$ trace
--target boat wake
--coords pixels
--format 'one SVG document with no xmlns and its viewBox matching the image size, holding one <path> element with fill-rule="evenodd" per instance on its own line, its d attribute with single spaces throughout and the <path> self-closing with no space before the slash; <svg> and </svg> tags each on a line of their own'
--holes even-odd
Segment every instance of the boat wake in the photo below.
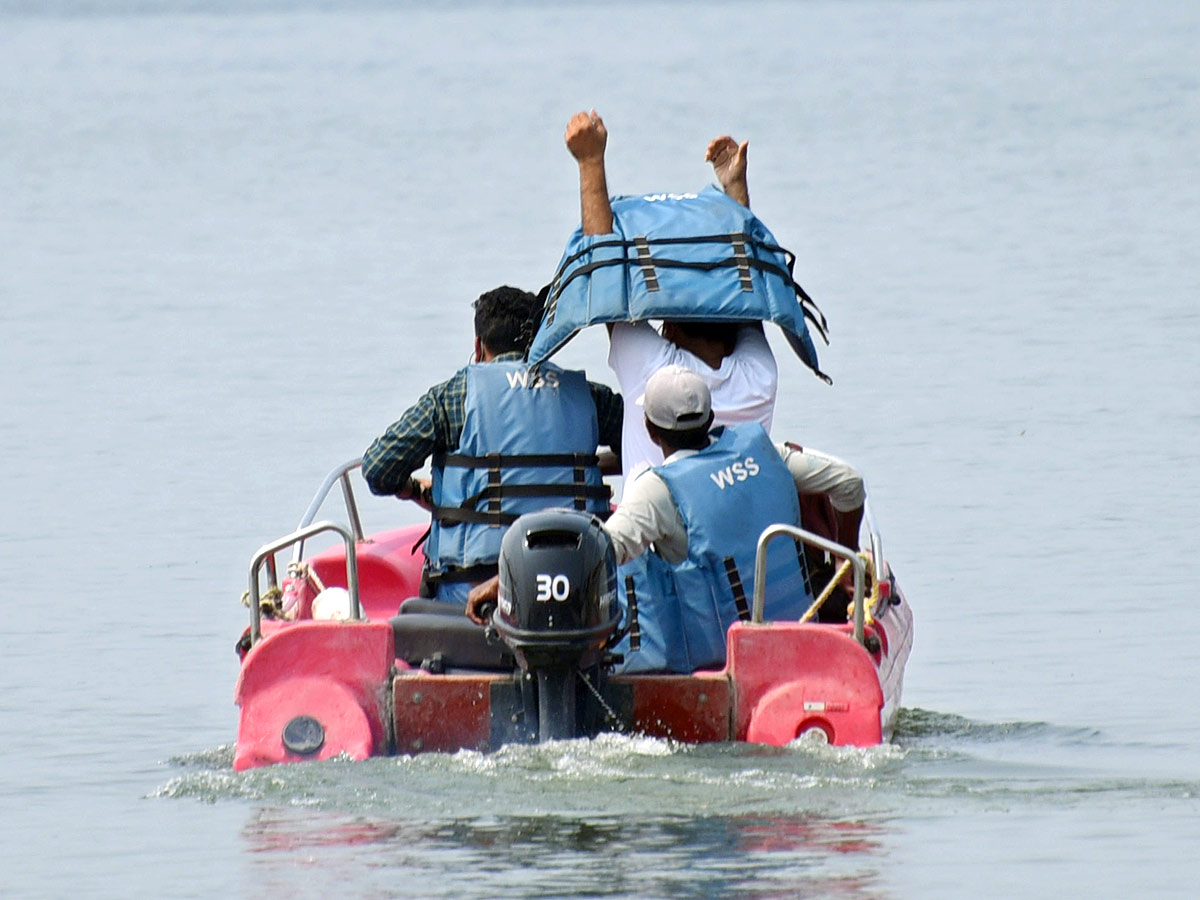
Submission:
<svg viewBox="0 0 1200 900">
<path fill-rule="evenodd" d="M 612 734 L 533 745 L 507 745 L 494 752 L 427 753 L 353 761 L 343 756 L 324 761 L 235 772 L 232 768 L 233 747 L 228 745 L 170 759 L 178 773 L 149 796 L 214 803 L 247 800 L 265 805 L 378 815 L 388 820 L 553 816 L 599 818 L 762 814 L 873 817 L 950 796 L 989 806 L 1012 801 L 1051 805 L 1077 802 L 1087 796 L 1108 795 L 1115 801 L 1144 798 L 1190 801 L 1200 796 L 1200 782 L 1170 777 L 1132 776 L 1104 765 L 1112 747 L 1099 731 L 1034 722 L 988 723 L 916 708 L 902 711 L 893 743 L 864 748 L 831 746 L 802 739 L 782 747 L 737 743 L 693 745 L 644 736 Z"/>
<path fill-rule="evenodd" d="M 203 801 L 252 800 L 336 809 L 408 809 L 426 814 L 541 814 L 568 812 L 659 814 L 675 810 L 688 815 L 706 809 L 728 813 L 769 809 L 794 810 L 798 803 L 820 799 L 887 776 L 909 752 L 893 744 L 862 748 L 828 746 L 800 740 L 781 748 L 736 743 L 695 745 L 642 736 L 603 734 L 593 739 L 573 739 L 537 745 L 508 745 L 492 753 L 463 750 L 452 754 L 431 753 L 355 761 L 346 758 L 237 772 L 232 769 L 232 747 L 226 746 L 170 759 L 171 765 L 183 771 L 153 792 L 152 797 Z"/>
<path fill-rule="evenodd" d="M 952 713 L 944 713 L 918 708 L 903 708 L 899 715 L 893 739 L 902 744 L 918 739 L 929 738 L 953 738 L 979 742 L 1000 741 L 1027 738 L 1060 737 L 1069 736 L 1086 739 L 1099 733 L 1091 729 L 1069 729 L 1042 722 L 987 722 L 977 721 Z"/>
</svg>

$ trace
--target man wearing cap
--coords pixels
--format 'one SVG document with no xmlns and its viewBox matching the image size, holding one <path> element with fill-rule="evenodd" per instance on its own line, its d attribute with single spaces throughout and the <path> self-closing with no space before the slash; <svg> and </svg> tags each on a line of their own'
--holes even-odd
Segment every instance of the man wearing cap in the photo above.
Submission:
<svg viewBox="0 0 1200 900">
<path fill-rule="evenodd" d="M 726 629 L 734 620 L 748 618 L 757 540 L 763 529 L 774 523 L 800 525 L 799 493 L 825 493 L 836 511 L 836 540 L 857 549 L 864 494 L 860 473 L 839 459 L 789 445 L 772 443 L 758 423 L 712 428 L 711 394 L 702 376 L 682 366 L 668 366 L 653 374 L 640 401 L 650 439 L 662 449 L 665 462 L 627 483 L 621 503 L 605 525 L 622 569 L 621 583 L 632 576 L 639 616 L 641 650 L 626 653 L 623 671 L 689 671 L 724 663 Z M 811 601 L 799 558 L 790 542 L 777 541 L 768 549 L 766 619 L 799 618 Z"/>
<path fill-rule="evenodd" d="M 637 402 L 643 409 L 647 431 L 664 453 L 664 466 L 702 454 L 706 460 L 718 456 L 715 448 L 724 432 L 755 432 L 754 423 L 710 430 L 712 420 L 711 395 L 705 382 L 698 374 L 680 366 L 668 366 L 655 373 L 648 382 L 645 394 Z M 687 532 L 659 467 L 627 484 L 621 503 L 605 525 L 613 540 L 619 565 L 637 557 L 652 543 L 659 555 L 674 565 L 687 557 Z M 856 548 L 865 494 L 860 473 L 844 461 L 821 452 L 786 443 L 770 445 L 791 474 L 797 492 L 829 494 L 836 514 L 834 541 Z M 723 467 L 713 466 L 721 474 L 712 481 L 720 490 L 750 481 L 757 473 L 740 476 L 741 468 L 726 473 Z M 774 465 L 768 454 L 765 464 Z M 761 469 L 765 460 L 755 460 Z M 742 460 L 731 460 L 731 467 Z"/>
<path fill-rule="evenodd" d="M 711 395 L 703 377 L 685 367 L 669 365 L 653 374 L 640 401 L 648 433 L 664 454 L 664 462 L 628 482 L 620 505 L 603 526 L 613 541 L 625 603 L 637 602 L 640 646 L 631 650 L 629 636 L 616 649 L 625 656 L 621 672 L 673 671 L 687 672 L 724 663 L 726 630 L 733 621 L 749 617 L 748 599 L 754 591 L 754 561 L 758 535 L 771 523 L 800 524 L 799 492 L 827 494 L 836 512 L 836 541 L 856 549 L 865 493 L 859 472 L 838 459 L 790 445 L 772 443 L 758 423 L 712 428 Z M 768 551 L 765 618 L 799 618 L 811 603 L 799 557 L 790 542 L 776 541 Z M 466 614 L 482 623 L 482 606 L 496 597 L 496 581 L 471 593 Z"/>
</svg>

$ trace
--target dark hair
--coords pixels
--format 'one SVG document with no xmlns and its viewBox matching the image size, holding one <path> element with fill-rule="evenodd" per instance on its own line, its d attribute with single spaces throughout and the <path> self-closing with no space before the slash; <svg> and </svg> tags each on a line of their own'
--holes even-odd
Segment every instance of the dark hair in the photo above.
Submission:
<svg viewBox="0 0 1200 900">
<path fill-rule="evenodd" d="M 726 355 L 733 352 L 737 342 L 739 330 L 743 323 L 737 322 L 702 320 L 669 320 L 669 324 L 687 337 L 723 344 Z"/>
<path fill-rule="evenodd" d="M 525 353 L 531 343 L 541 316 L 543 303 L 534 294 L 509 286 L 502 286 L 482 294 L 473 304 L 475 312 L 475 334 L 493 355 L 515 351 Z"/>
<path fill-rule="evenodd" d="M 684 430 L 665 429 L 645 418 L 645 427 L 652 438 L 658 438 L 676 450 L 701 450 L 709 445 L 709 433 L 713 420 L 713 416 L 710 412 L 703 425 Z"/>
</svg>

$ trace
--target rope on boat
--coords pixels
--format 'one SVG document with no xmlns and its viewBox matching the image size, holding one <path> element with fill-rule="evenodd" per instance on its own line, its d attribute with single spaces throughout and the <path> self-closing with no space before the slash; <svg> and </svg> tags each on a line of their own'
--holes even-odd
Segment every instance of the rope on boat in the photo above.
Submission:
<svg viewBox="0 0 1200 900">
<path fill-rule="evenodd" d="M 871 554 L 865 551 L 861 551 L 857 554 L 864 564 L 866 576 L 870 585 L 870 591 L 864 601 L 864 628 L 875 624 L 872 612 L 877 606 L 880 598 L 880 590 L 879 579 L 874 569 L 874 562 Z M 853 616 L 852 600 L 848 610 L 848 619 Z"/>
<path fill-rule="evenodd" d="M 259 596 L 259 605 L 261 613 L 270 618 L 278 617 L 283 612 L 280 602 L 282 598 L 282 590 L 276 586 L 270 588 Z M 250 607 L 250 593 L 248 589 L 242 593 L 241 599 L 244 606 Z"/>
<path fill-rule="evenodd" d="M 317 575 L 315 571 L 307 561 L 289 563 L 288 570 L 288 574 L 294 579 L 308 579 L 315 594 L 319 594 L 327 588 Z"/>
<path fill-rule="evenodd" d="M 859 551 L 856 555 L 863 561 L 870 589 L 864 603 L 864 627 L 874 624 L 872 610 L 877 606 L 879 599 L 879 581 L 874 570 L 874 562 L 869 552 Z M 845 559 L 838 568 L 826 587 L 805 612 L 799 621 L 803 623 L 811 621 L 851 569 L 850 559 Z M 853 619 L 853 598 L 851 597 L 847 609 L 847 620 Z"/>
<path fill-rule="evenodd" d="M 259 604 L 262 615 L 268 618 L 292 620 L 296 615 L 296 609 L 285 607 L 283 600 L 284 594 L 279 586 L 273 586 L 260 595 Z M 308 580 L 315 596 L 325 590 L 325 586 L 307 561 L 289 563 L 288 574 L 293 580 L 293 584 L 298 580 Z M 250 607 L 250 593 L 248 589 L 242 593 L 241 599 L 244 606 Z"/>
</svg>

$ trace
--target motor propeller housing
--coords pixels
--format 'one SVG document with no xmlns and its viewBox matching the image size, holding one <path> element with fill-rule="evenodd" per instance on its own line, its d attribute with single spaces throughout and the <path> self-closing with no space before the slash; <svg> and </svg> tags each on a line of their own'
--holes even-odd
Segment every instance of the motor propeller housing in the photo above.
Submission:
<svg viewBox="0 0 1200 900">
<path fill-rule="evenodd" d="M 529 689 L 522 691 L 523 720 L 538 727 L 526 734 L 540 742 L 578 737 L 589 732 L 584 723 L 587 698 L 583 694 L 585 680 L 596 693 L 604 654 L 622 618 L 616 594 L 616 567 L 613 547 L 599 520 L 587 513 L 557 509 L 523 515 L 511 525 L 503 540 L 499 558 L 498 606 L 492 618 L 493 626 L 512 651 L 522 671 L 521 680 Z"/>
</svg>

